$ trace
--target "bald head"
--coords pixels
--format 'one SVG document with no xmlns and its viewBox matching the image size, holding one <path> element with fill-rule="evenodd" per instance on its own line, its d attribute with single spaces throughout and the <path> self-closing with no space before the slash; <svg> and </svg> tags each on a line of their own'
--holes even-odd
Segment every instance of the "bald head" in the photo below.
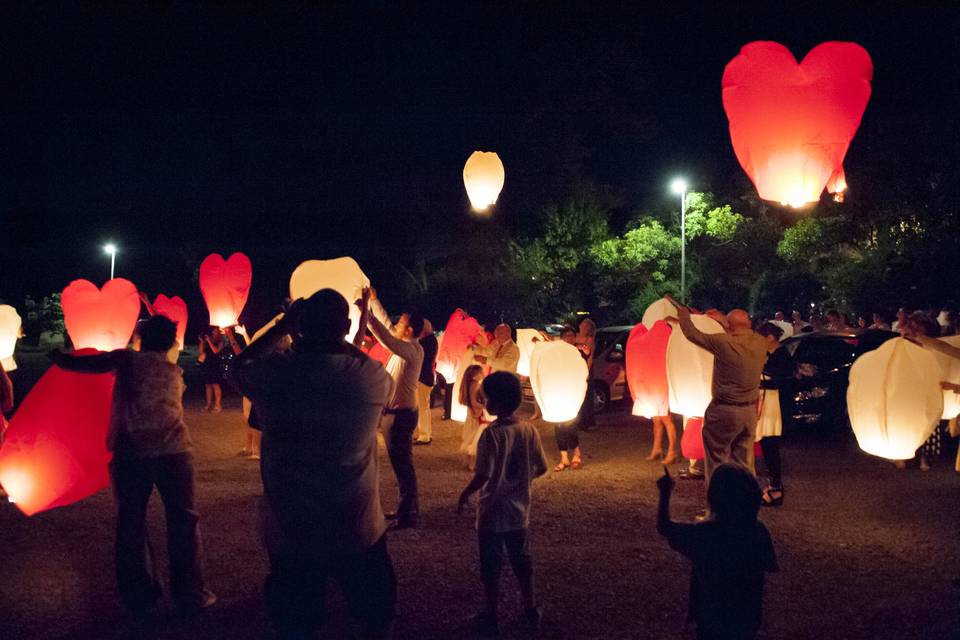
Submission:
<svg viewBox="0 0 960 640">
<path fill-rule="evenodd" d="M 752 322 L 747 312 L 741 309 L 734 309 L 727 314 L 727 325 L 728 331 L 748 330 L 752 329 Z"/>
<path fill-rule="evenodd" d="M 504 344 L 512 339 L 512 331 L 510 326 L 506 323 L 502 323 L 497 326 L 494 331 L 494 336 L 500 343 Z"/>
</svg>

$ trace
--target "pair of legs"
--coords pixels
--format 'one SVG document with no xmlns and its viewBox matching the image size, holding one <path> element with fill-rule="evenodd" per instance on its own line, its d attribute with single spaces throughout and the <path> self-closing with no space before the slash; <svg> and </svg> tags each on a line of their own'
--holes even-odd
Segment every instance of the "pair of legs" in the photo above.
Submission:
<svg viewBox="0 0 960 640">
<path fill-rule="evenodd" d="M 244 419 L 245 431 L 244 444 L 238 455 L 256 460 L 260 459 L 262 433 L 253 426 L 258 424 L 252 402 L 248 398 L 242 397 L 242 412 Z"/>
<path fill-rule="evenodd" d="M 762 504 L 769 506 L 779 506 L 783 502 L 784 492 L 782 481 L 782 462 L 780 448 L 781 436 L 770 436 L 760 439 L 760 445 L 769 477 L 769 484 L 763 491 Z"/>
<path fill-rule="evenodd" d="M 332 578 L 341 588 L 351 616 L 361 625 L 361 638 L 387 638 L 390 634 L 396 599 L 396 581 L 392 561 L 387 550 L 385 535 L 378 542 L 361 554 L 321 561 L 270 554 L 270 573 L 265 582 L 265 594 L 268 612 L 279 638 L 307 638 L 323 621 L 327 579 Z"/>
<path fill-rule="evenodd" d="M 662 448 L 663 433 L 666 432 L 668 442 L 667 447 L 666 454 L 662 460 L 663 464 L 670 464 L 676 461 L 677 456 L 676 449 L 677 431 L 674 423 L 670 416 L 656 416 L 652 418 L 653 436 L 653 442 L 651 453 L 647 456 L 646 461 L 652 461 L 656 460 L 661 456 Z"/>
<path fill-rule="evenodd" d="M 205 395 L 206 403 L 204 411 L 207 412 L 219 413 L 222 409 L 222 389 L 220 384 L 209 384 L 205 384 Z"/>
<path fill-rule="evenodd" d="M 110 464 L 110 472 L 117 505 L 116 546 L 116 571 L 119 592 L 125 607 L 140 614 L 154 607 L 161 594 L 160 582 L 147 530 L 146 510 L 152 491 L 155 485 L 165 506 L 171 589 L 175 600 L 181 608 L 205 607 L 213 596 L 204 587 L 201 556 L 202 548 L 199 527 L 199 516 L 194 504 L 194 474 L 191 455 L 186 453 L 150 458 L 125 458 L 118 452 Z"/>
<path fill-rule="evenodd" d="M 705 472 L 708 485 L 713 471 L 716 467 L 725 462 L 734 462 L 754 473 L 754 453 L 753 448 L 756 436 L 757 414 L 755 405 L 751 403 L 743 406 L 711 402 L 705 413 L 702 434 L 705 457 Z"/>
<path fill-rule="evenodd" d="M 500 577 L 504 548 L 516 577 L 521 593 L 523 607 L 530 614 L 536 612 L 532 558 L 529 549 L 528 530 L 522 529 L 502 533 L 478 531 L 480 563 L 484 592 L 484 609 L 482 615 L 489 621 L 496 622 L 499 600 Z"/>
<path fill-rule="evenodd" d="M 399 490 L 399 502 L 395 513 L 397 520 L 415 521 L 418 515 L 418 498 L 417 481 L 413 458 L 412 435 L 418 420 L 418 409 L 398 409 L 384 417 L 384 434 L 388 455 L 395 474 Z"/>
<path fill-rule="evenodd" d="M 560 461 L 555 467 L 554 471 L 561 471 L 570 466 L 578 470 L 582 465 L 582 461 L 578 430 L 578 425 L 576 420 L 555 424 L 555 436 L 560 455 Z"/>
<path fill-rule="evenodd" d="M 420 443 L 428 443 L 432 441 L 432 419 L 430 401 L 432 387 L 426 385 L 422 383 L 418 383 L 418 420 L 417 427 L 414 434 L 415 440 Z"/>
</svg>

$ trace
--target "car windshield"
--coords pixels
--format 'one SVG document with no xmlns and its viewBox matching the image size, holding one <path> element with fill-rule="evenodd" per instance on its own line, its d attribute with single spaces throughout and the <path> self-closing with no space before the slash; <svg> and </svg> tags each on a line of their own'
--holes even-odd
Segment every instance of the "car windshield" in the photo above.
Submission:
<svg viewBox="0 0 960 640">
<path fill-rule="evenodd" d="M 807 363 L 815 365 L 819 370 L 824 372 L 850 365 L 855 359 L 858 353 L 857 348 L 850 340 L 839 336 L 825 336 L 814 338 L 808 338 L 797 341 L 798 345 L 793 353 L 798 363 Z"/>
</svg>

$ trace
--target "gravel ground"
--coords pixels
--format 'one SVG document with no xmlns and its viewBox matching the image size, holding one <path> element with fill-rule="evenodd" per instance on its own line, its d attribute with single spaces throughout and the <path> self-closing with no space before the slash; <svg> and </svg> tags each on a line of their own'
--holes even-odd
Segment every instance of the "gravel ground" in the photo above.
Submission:
<svg viewBox="0 0 960 640">
<path fill-rule="evenodd" d="M 793 438 L 785 442 L 787 497 L 784 508 L 762 511 L 777 548 L 782 571 L 767 580 L 762 638 L 956 638 L 959 591 L 951 583 L 960 573 L 958 513 L 960 480 L 946 457 L 926 474 L 913 467 L 897 471 L 891 464 L 858 453 L 853 443 Z M 113 504 L 108 490 L 67 508 L 25 519 L 12 505 L 0 505 L 0 638 L 262 638 L 268 629 L 259 591 L 266 567 L 255 528 L 255 506 L 261 491 L 257 464 L 235 457 L 242 433 L 238 399 L 229 397 L 224 414 L 203 415 L 195 398 L 188 402 L 188 419 L 196 445 L 196 463 L 208 582 L 221 599 L 210 612 L 193 621 L 174 618 L 166 601 L 159 622 L 149 628 L 132 626 L 118 606 L 112 570 Z M 536 482 L 532 528 L 538 594 L 545 611 L 543 638 L 693 638 L 685 620 L 689 567 L 654 531 L 655 486 L 661 466 L 642 461 L 650 446 L 649 427 L 618 410 L 601 417 L 599 430 L 581 435 L 587 462 L 583 470 L 549 474 Z M 455 515 L 455 499 L 469 477 L 456 458 L 459 424 L 437 421 L 433 445 L 415 448 L 421 490 L 422 527 L 390 535 L 389 546 L 399 577 L 398 638 L 423 639 L 473 638 L 468 621 L 478 608 L 481 598 L 472 517 Z M 678 482 L 673 515 L 690 520 L 705 504 L 702 482 Z M 514 583 L 504 582 L 502 616 L 503 637 L 521 637 Z M 332 589 L 324 638 L 344 638 L 346 621 L 340 596 Z M 149 511 L 154 545 L 165 568 L 162 510 L 155 495 Z M 384 451 L 380 451 L 384 502 L 392 506 L 397 492 Z M 549 454 L 554 455 L 551 427 L 540 425 Z"/>
</svg>

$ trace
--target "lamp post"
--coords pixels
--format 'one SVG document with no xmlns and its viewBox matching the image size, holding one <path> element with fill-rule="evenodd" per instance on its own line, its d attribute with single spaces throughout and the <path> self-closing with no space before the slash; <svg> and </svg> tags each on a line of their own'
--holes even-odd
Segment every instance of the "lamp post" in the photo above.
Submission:
<svg viewBox="0 0 960 640">
<path fill-rule="evenodd" d="M 109 254 L 111 258 L 110 269 L 110 280 L 114 279 L 115 259 L 117 248 L 114 243 L 107 243 L 103 248 L 105 253 Z"/>
<path fill-rule="evenodd" d="M 681 205 L 681 278 L 680 301 L 686 304 L 685 287 L 685 210 L 686 206 L 685 199 L 685 193 L 688 187 L 686 181 L 682 178 L 675 178 L 671 183 L 671 191 L 676 194 L 680 195 Z"/>
</svg>

